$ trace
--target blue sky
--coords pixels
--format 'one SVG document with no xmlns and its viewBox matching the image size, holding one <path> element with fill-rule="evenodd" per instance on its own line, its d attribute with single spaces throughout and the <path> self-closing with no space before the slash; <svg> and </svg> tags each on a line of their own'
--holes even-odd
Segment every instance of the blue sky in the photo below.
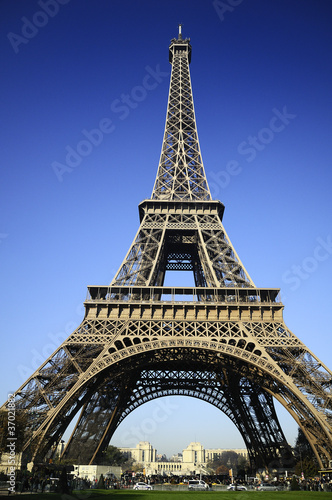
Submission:
<svg viewBox="0 0 332 500">
<path fill-rule="evenodd" d="M 0 86 L 2 102 L 0 204 L 1 333 L 2 337 L 0 395 L 3 403 L 81 322 L 87 285 L 108 285 L 121 263 L 138 228 L 138 203 L 151 195 L 160 156 L 169 86 L 168 44 L 177 33 L 177 24 L 183 22 L 183 35 L 190 38 L 193 47 L 191 73 L 197 124 L 203 160 L 213 196 L 225 203 L 224 225 L 236 250 L 257 287 L 280 287 L 285 305 L 285 324 L 331 369 L 331 283 L 332 271 L 331 189 L 332 70 L 331 65 L 331 38 L 332 4 L 321 0 L 226 0 L 218 3 L 204 0 L 150 1 L 62 0 L 42 1 L 4 0 L 0 6 L 2 21 L 0 47 L 3 71 Z M 219 411 L 192 398 L 180 398 L 143 405 L 124 420 L 112 440 L 112 445 L 132 446 L 137 437 L 148 440 L 159 452 L 169 455 L 182 450 L 191 441 L 199 441 L 206 447 L 243 447 L 239 433 Z M 283 410 L 280 415 L 287 438 L 293 444 L 298 428 Z M 128 94 L 127 105 L 119 102 Z"/>
</svg>

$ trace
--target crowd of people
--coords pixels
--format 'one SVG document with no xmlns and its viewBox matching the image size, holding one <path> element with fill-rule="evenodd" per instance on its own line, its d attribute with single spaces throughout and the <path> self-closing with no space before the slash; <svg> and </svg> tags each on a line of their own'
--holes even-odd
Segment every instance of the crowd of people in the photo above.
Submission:
<svg viewBox="0 0 332 500">
<path fill-rule="evenodd" d="M 129 480 L 123 476 L 119 479 L 104 477 L 102 476 L 97 479 L 91 480 L 68 475 L 68 491 L 78 490 L 99 489 L 109 489 L 132 488 L 137 480 L 149 482 L 150 485 L 181 484 L 186 484 L 186 478 L 169 478 L 165 477 L 143 478 L 131 478 Z M 324 475 L 319 478 L 317 477 L 309 479 L 299 478 L 295 476 L 271 482 L 282 490 L 322 491 L 328 492 L 332 492 L 332 476 Z M 58 491 L 60 478 L 54 477 L 43 477 L 37 473 L 18 477 L 15 489 L 16 492 L 37 492 Z M 231 480 L 216 481 L 208 477 L 204 477 L 205 482 L 212 488 L 215 486 L 230 485 Z M 243 485 L 250 489 L 255 489 L 259 485 L 260 481 L 250 481 L 239 480 L 235 481 L 238 485 Z"/>
</svg>

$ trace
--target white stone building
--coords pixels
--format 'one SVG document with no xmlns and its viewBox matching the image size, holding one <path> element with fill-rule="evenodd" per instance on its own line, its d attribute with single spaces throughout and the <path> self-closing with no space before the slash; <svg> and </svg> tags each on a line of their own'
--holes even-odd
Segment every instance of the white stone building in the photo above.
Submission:
<svg viewBox="0 0 332 500">
<path fill-rule="evenodd" d="M 98 481 L 102 473 L 104 478 L 113 478 L 120 479 L 121 475 L 121 467 L 110 466 L 98 465 L 74 465 L 74 470 L 73 472 L 74 476 L 91 481 L 91 482 Z"/>
<path fill-rule="evenodd" d="M 141 441 L 137 444 L 135 448 L 119 448 L 121 452 L 126 453 L 129 458 L 133 458 L 137 463 L 141 464 L 147 476 L 156 475 L 175 475 L 192 476 L 207 473 L 206 467 L 208 462 L 220 457 L 223 451 L 233 451 L 247 459 L 247 449 L 206 449 L 198 442 L 193 442 L 189 444 L 187 448 L 183 450 L 181 461 L 157 461 L 157 453 L 150 443 Z M 179 460 L 180 454 L 177 457 Z"/>
<path fill-rule="evenodd" d="M 248 454 L 247 449 L 206 449 L 205 452 L 206 461 L 209 462 L 217 459 L 221 457 L 222 453 L 228 451 L 232 451 L 236 453 L 240 456 L 246 459 L 248 459 Z"/>
<path fill-rule="evenodd" d="M 202 445 L 198 442 L 191 442 L 186 449 L 183 450 L 183 463 L 185 463 L 202 464 L 206 462 L 205 457 L 205 450 Z"/>
<path fill-rule="evenodd" d="M 134 459 L 138 463 L 144 464 L 148 462 L 156 462 L 157 460 L 156 455 L 156 451 L 149 442 L 145 441 L 140 441 L 135 448 L 126 448 L 120 447 L 119 449 L 128 459 L 130 458 Z"/>
</svg>

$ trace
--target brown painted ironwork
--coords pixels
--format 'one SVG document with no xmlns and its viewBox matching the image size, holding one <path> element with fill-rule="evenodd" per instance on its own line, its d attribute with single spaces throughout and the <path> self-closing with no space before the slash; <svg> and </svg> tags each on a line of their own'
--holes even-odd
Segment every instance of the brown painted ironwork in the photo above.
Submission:
<svg viewBox="0 0 332 500">
<path fill-rule="evenodd" d="M 169 49 L 169 58 L 172 69 L 165 130 L 159 166 L 151 198 L 139 204 L 140 226 L 132 244 L 110 286 L 90 286 L 85 304 L 85 316 L 81 324 L 16 392 L 16 408 L 28 416 L 24 456 L 26 461 L 35 461 L 48 455 L 75 416 L 80 415 L 64 454 L 77 463 L 98 463 L 114 432 L 127 415 L 145 402 L 168 395 L 184 395 L 198 398 L 219 408 L 233 421 L 243 438 L 253 467 L 290 467 L 293 462 L 292 452 L 286 440 L 275 411 L 274 398 L 287 409 L 307 437 L 321 467 L 326 467 L 332 458 L 331 371 L 286 327 L 278 289 L 256 288 L 233 247 L 222 224 L 223 206 L 221 202 L 212 200 L 204 170 L 197 133 L 189 69 L 192 45 L 179 33 L 178 38 L 172 40 Z M 166 287 L 164 283 L 166 272 L 185 271 L 193 272 L 195 287 Z"/>
</svg>

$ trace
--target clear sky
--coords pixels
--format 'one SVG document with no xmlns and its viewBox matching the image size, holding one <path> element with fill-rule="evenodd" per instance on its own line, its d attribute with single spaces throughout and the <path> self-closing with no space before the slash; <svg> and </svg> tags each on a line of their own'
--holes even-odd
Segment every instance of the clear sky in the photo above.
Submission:
<svg viewBox="0 0 332 500">
<path fill-rule="evenodd" d="M 163 2 L 143 0 L 39 0 L 4 0 L 0 3 L 2 76 L 0 82 L 1 102 L 1 171 L 0 200 L 1 332 L 2 336 L 0 394 L 3 403 L 81 322 L 87 285 L 108 285 L 123 259 L 139 226 L 137 204 L 151 195 L 160 156 L 169 86 L 168 44 L 177 34 L 177 23 L 183 23 L 183 35 L 192 39 L 191 73 L 197 124 L 203 160 L 213 196 L 225 203 L 224 225 L 236 250 L 257 287 L 280 287 L 285 305 L 285 323 L 327 366 L 332 367 L 331 322 L 332 235 L 331 220 L 332 30 L 332 2 L 312 0 L 226 0 L 217 2 L 202 0 L 170 0 Z M 159 452 L 169 455 L 182 450 L 192 441 L 199 441 L 206 447 L 243 447 L 243 442 L 236 428 L 214 407 L 192 399 L 177 397 L 146 404 L 129 415 L 118 429 L 110 444 L 132 447 L 140 439 L 148 440 Z M 279 414 L 288 440 L 293 444 L 298 428 L 284 411 Z M 124 95 L 131 96 L 127 104 L 120 103 Z"/>
</svg>

